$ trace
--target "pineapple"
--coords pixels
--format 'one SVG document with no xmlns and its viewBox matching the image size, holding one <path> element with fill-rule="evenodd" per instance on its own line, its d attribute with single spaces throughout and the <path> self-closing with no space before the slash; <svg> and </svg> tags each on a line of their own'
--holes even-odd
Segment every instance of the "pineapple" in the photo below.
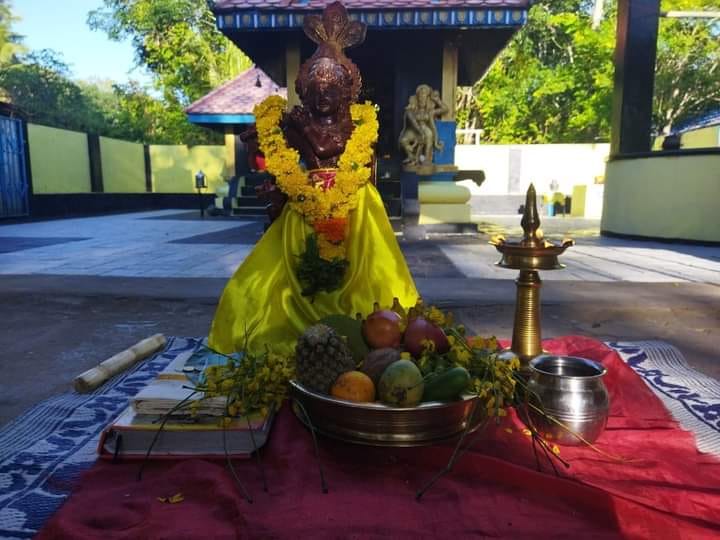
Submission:
<svg viewBox="0 0 720 540">
<path fill-rule="evenodd" d="M 355 369 L 355 363 L 351 352 L 345 340 L 334 330 L 325 324 L 317 324 L 308 328 L 298 340 L 296 347 L 296 362 L 297 376 L 300 383 L 311 390 L 325 394 L 329 394 L 330 388 L 337 378 L 341 374 Z"/>
</svg>

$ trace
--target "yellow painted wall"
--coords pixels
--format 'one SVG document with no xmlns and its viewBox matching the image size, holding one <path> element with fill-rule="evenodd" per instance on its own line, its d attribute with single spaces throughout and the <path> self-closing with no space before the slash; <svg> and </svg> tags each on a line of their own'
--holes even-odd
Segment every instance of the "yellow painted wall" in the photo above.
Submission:
<svg viewBox="0 0 720 540">
<path fill-rule="evenodd" d="M 37 194 L 78 193 L 91 193 L 91 186 L 87 138 L 85 133 L 76 132 L 32 124 L 28 124 L 28 138 L 30 149 L 30 158 L 32 174 L 33 192 Z"/>
<path fill-rule="evenodd" d="M 720 155 L 656 157 L 611 161 L 607 164 L 603 213 L 601 227 L 604 231 L 624 234 L 662 238 L 720 242 Z"/>
<path fill-rule="evenodd" d="M 712 126 L 683 133 L 681 137 L 682 148 L 714 148 L 720 146 L 720 126 Z"/>
<path fill-rule="evenodd" d="M 587 186 L 585 185 L 578 185 L 573 187 L 572 195 L 571 212 L 571 217 L 584 217 L 586 204 Z"/>
<path fill-rule="evenodd" d="M 685 132 L 681 134 L 681 149 L 698 148 L 713 148 L 720 147 L 720 125 L 718 125 Z M 652 149 L 653 151 L 661 150 L 664 136 L 659 136 L 655 138 Z"/>
<path fill-rule="evenodd" d="M 200 169 L 205 173 L 208 186 L 204 193 L 213 193 L 216 188 L 224 184 L 225 170 L 225 147 L 220 145 L 212 146 L 198 146 L 188 147 L 184 146 L 152 145 L 150 151 L 153 191 L 160 193 L 195 193 L 195 175 Z"/>
<path fill-rule="evenodd" d="M 142 193 L 146 192 L 144 154 L 142 144 L 129 142 L 110 138 L 100 137 L 100 145 L 104 192 L 109 193 Z"/>
</svg>

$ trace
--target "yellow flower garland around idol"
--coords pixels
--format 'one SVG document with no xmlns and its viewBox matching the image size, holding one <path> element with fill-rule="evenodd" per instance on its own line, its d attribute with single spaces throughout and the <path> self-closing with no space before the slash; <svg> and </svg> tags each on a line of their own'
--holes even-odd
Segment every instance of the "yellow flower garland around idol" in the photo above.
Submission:
<svg viewBox="0 0 720 540">
<path fill-rule="evenodd" d="M 330 291 L 339 287 L 347 264 L 344 240 L 349 213 L 357 206 L 357 191 L 370 179 L 374 145 L 377 141 L 379 128 L 375 106 L 369 103 L 351 105 L 350 112 L 354 128 L 339 159 L 332 186 L 311 181 L 309 172 L 301 166 L 299 153 L 288 145 L 281 127 L 281 121 L 287 107 L 287 100 L 277 95 L 267 98 L 254 108 L 259 147 L 265 156 L 267 171 L 275 177 L 278 186 L 288 197 L 288 203 L 293 210 L 301 214 L 315 232 L 308 239 L 308 247 L 301 260 L 298 276 L 315 281 L 307 287 L 307 295 L 312 296 L 320 290 Z M 319 280 L 318 274 L 334 278 Z"/>
</svg>

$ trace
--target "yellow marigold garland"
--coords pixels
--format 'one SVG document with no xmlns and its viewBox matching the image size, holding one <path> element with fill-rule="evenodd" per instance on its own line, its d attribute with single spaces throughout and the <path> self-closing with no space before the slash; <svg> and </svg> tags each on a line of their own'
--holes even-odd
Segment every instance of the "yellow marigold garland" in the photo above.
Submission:
<svg viewBox="0 0 720 540">
<path fill-rule="evenodd" d="M 288 146 L 280 125 L 288 103 L 284 98 L 275 95 L 267 98 L 254 109 L 259 146 L 264 155 L 267 169 L 276 179 L 277 184 L 287 196 L 291 208 L 303 216 L 307 223 L 313 227 L 319 261 L 306 255 L 303 259 L 298 273 L 306 276 L 317 275 L 318 266 L 333 264 L 326 274 L 337 274 L 336 269 L 347 267 L 343 224 L 347 224 L 349 214 L 358 204 L 357 191 L 370 179 L 374 145 L 377 141 L 379 124 L 375 107 L 369 102 L 351 105 L 350 112 L 354 129 L 339 160 L 333 186 L 327 187 L 310 181 L 308 172 L 301 167 L 299 153 Z M 322 283 L 314 282 L 306 285 L 305 294 L 312 296 L 320 290 L 332 291 L 339 286 L 339 282 Z"/>
<path fill-rule="evenodd" d="M 265 156 L 268 172 L 274 176 L 280 189 L 288 195 L 291 207 L 303 216 L 311 225 L 316 221 L 332 218 L 347 218 L 349 212 L 357 206 L 357 190 L 369 180 L 371 172 L 370 166 L 373 155 L 373 147 L 377 140 L 379 126 L 375 107 L 370 103 L 351 105 L 350 111 L 354 129 L 339 160 L 334 186 L 327 191 L 308 182 L 308 172 L 301 167 L 299 153 L 288 146 L 280 125 L 287 103 L 284 98 L 276 95 L 267 98 L 254 109 L 260 149 Z"/>
</svg>

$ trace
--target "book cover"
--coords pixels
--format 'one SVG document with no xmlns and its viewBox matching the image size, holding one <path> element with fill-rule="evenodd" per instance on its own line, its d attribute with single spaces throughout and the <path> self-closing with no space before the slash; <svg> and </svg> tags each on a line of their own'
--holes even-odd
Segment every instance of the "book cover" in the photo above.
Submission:
<svg viewBox="0 0 720 540">
<path fill-rule="evenodd" d="M 222 457 L 226 453 L 234 457 L 247 457 L 256 449 L 262 447 L 267 441 L 274 416 L 272 410 L 267 416 L 255 415 L 248 419 L 243 417 L 235 418 L 223 429 L 220 418 L 203 416 L 195 418 L 172 418 L 166 422 L 159 434 L 162 418 L 156 415 L 139 415 L 131 405 L 102 433 L 97 452 L 104 458 L 144 458 L 156 435 L 158 435 L 150 456 L 153 459 L 163 458 L 204 457 Z"/>
</svg>

